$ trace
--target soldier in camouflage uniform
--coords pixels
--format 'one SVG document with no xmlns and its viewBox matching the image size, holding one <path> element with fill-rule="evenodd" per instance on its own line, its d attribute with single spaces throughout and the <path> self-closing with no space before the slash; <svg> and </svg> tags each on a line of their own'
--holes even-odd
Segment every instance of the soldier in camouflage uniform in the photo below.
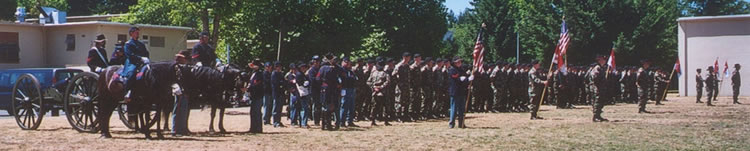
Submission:
<svg viewBox="0 0 750 151">
<path fill-rule="evenodd" d="M 436 81 L 436 80 L 432 71 L 433 66 L 434 68 L 434 63 L 430 57 L 428 57 L 424 60 L 425 64 L 420 70 L 421 74 L 421 80 L 420 84 L 422 87 L 422 93 L 424 97 L 422 107 L 423 105 L 423 110 L 422 115 L 423 117 L 432 118 L 434 117 L 432 116 L 433 110 L 433 106 L 435 101 L 434 92 L 433 82 Z"/>
<path fill-rule="evenodd" d="M 411 101 L 411 84 L 409 80 L 410 79 L 409 68 L 409 63 L 411 59 L 410 53 L 406 52 L 402 54 L 402 61 L 395 65 L 393 73 L 391 72 L 395 82 L 397 86 L 396 93 L 398 97 L 399 105 L 400 105 L 397 111 L 398 112 L 402 122 L 410 121 L 410 118 L 408 118 L 409 108 Z"/>
<path fill-rule="evenodd" d="M 386 105 L 386 88 L 390 83 L 390 75 L 385 72 L 384 68 L 385 62 L 381 59 L 378 64 L 377 68 L 371 74 L 368 78 L 367 83 L 371 88 L 373 90 L 371 94 L 372 100 L 375 100 L 375 106 L 371 117 L 370 118 L 372 126 L 376 126 L 376 119 L 380 118 L 384 119 L 386 126 L 389 126 L 389 117 L 384 115 L 389 115 L 393 112 L 393 108 Z M 384 109 L 388 113 L 386 114 L 382 113 Z"/>
<path fill-rule="evenodd" d="M 533 66 L 534 67 L 529 70 L 528 75 L 528 82 L 529 80 L 528 89 L 528 94 L 530 98 L 531 102 L 531 120 L 539 119 L 543 119 L 544 118 L 538 116 L 537 113 L 539 109 L 542 99 L 541 101 L 542 94 L 541 94 L 544 88 L 548 83 L 548 81 L 544 79 L 543 80 L 542 74 L 539 70 L 540 66 L 539 61 L 532 61 Z"/>
<path fill-rule="evenodd" d="M 639 69 L 638 69 L 636 77 L 637 77 L 636 82 L 637 88 L 638 86 L 639 100 L 639 109 L 638 113 L 649 113 L 646 109 L 646 105 L 649 98 L 649 91 L 651 87 L 652 89 L 653 78 L 648 74 L 649 72 L 650 62 L 647 60 L 643 60 L 641 61 L 642 65 L 643 66 Z"/>
<path fill-rule="evenodd" d="M 666 97 L 663 96 L 665 91 L 668 80 L 669 80 L 666 74 L 661 69 L 657 69 L 656 75 L 658 76 L 655 78 L 656 86 L 656 96 L 657 96 L 655 105 L 664 105 L 660 102 Z"/>
<path fill-rule="evenodd" d="M 366 64 L 362 62 L 366 59 L 361 59 L 358 61 L 358 65 L 355 72 L 358 77 L 363 80 L 357 81 L 357 88 L 358 94 L 371 94 L 372 89 L 367 84 L 364 79 L 368 79 L 374 67 L 375 61 L 371 59 L 367 60 Z M 357 114 L 358 120 L 365 120 L 370 115 L 373 102 L 372 97 L 368 95 L 356 95 L 357 98 L 355 102 L 357 102 L 355 109 Z"/>
<path fill-rule="evenodd" d="M 709 66 L 707 69 L 707 73 L 708 71 L 705 81 L 706 85 L 707 97 L 707 106 L 714 106 L 712 103 L 714 97 L 714 93 L 719 93 L 715 91 L 717 85 L 714 84 L 717 79 L 717 77 L 714 69 L 713 66 Z"/>
<path fill-rule="evenodd" d="M 704 103 L 701 101 L 700 100 L 702 96 L 704 84 L 704 80 L 702 76 L 701 75 L 701 69 L 699 68 L 697 69 L 696 70 L 696 77 L 695 75 L 696 83 L 696 91 L 697 95 L 696 96 L 696 103 Z"/>
<path fill-rule="evenodd" d="M 609 72 L 607 73 L 609 66 L 604 67 L 606 61 L 604 56 L 600 55 L 596 57 L 598 64 L 593 67 L 591 76 L 595 86 L 593 89 L 594 93 L 597 95 L 596 99 L 593 104 L 593 121 L 598 122 L 609 121 L 606 119 L 601 117 L 602 110 L 605 105 L 609 102 L 611 102 L 613 90 L 612 92 L 612 84 L 611 80 L 614 80 L 618 77 L 614 76 L 608 76 Z"/>
<path fill-rule="evenodd" d="M 735 70 L 733 72 L 731 77 L 733 89 L 733 104 L 741 104 L 738 100 L 739 92 L 741 84 L 741 79 L 739 71 L 741 67 L 740 64 L 735 64 L 734 66 Z"/>
<path fill-rule="evenodd" d="M 411 103 L 409 103 L 409 107 L 411 107 L 411 112 L 409 112 L 410 117 L 414 120 L 421 119 L 421 101 L 423 101 L 421 88 L 423 87 L 421 81 L 422 74 L 420 70 L 423 65 L 422 59 L 421 55 L 417 53 L 418 54 L 414 54 L 414 61 L 409 68 L 410 68 L 409 73 L 410 74 L 409 79 L 410 84 L 411 88 Z"/>
</svg>

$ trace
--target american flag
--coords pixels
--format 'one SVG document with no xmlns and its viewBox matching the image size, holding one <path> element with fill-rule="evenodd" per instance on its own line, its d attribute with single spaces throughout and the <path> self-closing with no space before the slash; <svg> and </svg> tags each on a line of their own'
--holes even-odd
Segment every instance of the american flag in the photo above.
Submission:
<svg viewBox="0 0 750 151">
<path fill-rule="evenodd" d="M 566 54 L 569 41 L 569 37 L 568 32 L 565 21 L 563 19 L 561 27 L 560 40 L 559 40 L 554 53 L 552 61 L 558 65 L 558 69 L 564 73 L 567 72 L 566 69 L 566 64 L 563 60 L 563 56 Z"/>
<path fill-rule="evenodd" d="M 729 77 L 729 73 L 728 70 L 729 66 L 728 65 L 728 61 L 725 61 L 725 63 L 724 67 L 725 67 L 723 71 L 723 72 L 725 76 L 725 77 Z"/>
<path fill-rule="evenodd" d="M 714 67 L 714 71 L 713 72 L 718 74 L 719 69 L 718 60 L 718 56 L 716 60 L 715 59 Z"/>
<path fill-rule="evenodd" d="M 482 68 L 483 64 L 484 50 L 485 50 L 482 42 L 482 30 L 481 28 L 478 34 L 477 41 L 476 41 L 473 53 L 473 59 L 474 59 L 473 63 L 473 67 L 476 69 L 477 69 L 477 67 L 479 72 L 483 72 L 484 69 Z"/>
</svg>

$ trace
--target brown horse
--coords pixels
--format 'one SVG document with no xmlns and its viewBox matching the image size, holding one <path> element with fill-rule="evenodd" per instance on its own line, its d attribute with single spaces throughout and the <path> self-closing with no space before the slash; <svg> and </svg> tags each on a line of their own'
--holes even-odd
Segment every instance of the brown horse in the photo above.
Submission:
<svg viewBox="0 0 750 151">
<path fill-rule="evenodd" d="M 156 132 L 158 138 L 163 138 L 160 123 L 160 116 L 156 116 L 154 120 L 150 118 L 150 111 L 155 110 L 156 115 L 160 115 L 174 101 L 171 92 L 171 85 L 178 82 L 178 77 L 184 70 L 178 66 L 173 62 L 159 62 L 150 64 L 150 70 L 144 72 L 141 80 L 132 79 L 131 90 L 131 98 L 133 101 L 128 102 L 128 116 L 137 115 L 137 118 L 130 119 L 137 119 L 137 123 L 136 128 L 139 132 L 144 133 L 146 138 L 150 140 L 150 127 L 154 121 L 157 126 Z M 112 77 L 122 66 L 111 66 L 100 73 L 100 78 L 97 86 L 100 94 L 99 112 L 97 119 L 100 119 L 101 133 L 101 137 L 108 138 L 112 137 L 109 130 L 110 117 L 115 109 L 119 104 L 119 100 L 124 100 L 125 93 L 123 84 L 114 80 Z"/>
</svg>

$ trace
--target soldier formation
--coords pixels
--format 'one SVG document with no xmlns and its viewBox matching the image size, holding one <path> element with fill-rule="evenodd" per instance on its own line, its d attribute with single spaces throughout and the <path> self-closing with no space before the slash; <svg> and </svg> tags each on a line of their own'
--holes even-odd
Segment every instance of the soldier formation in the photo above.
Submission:
<svg viewBox="0 0 750 151">
<path fill-rule="evenodd" d="M 371 125 L 377 125 L 375 121 L 383 121 L 386 126 L 392 121 L 408 122 L 452 116 L 450 126 L 466 127 L 463 123 L 463 109 L 467 112 L 531 112 L 531 119 L 544 119 L 536 114 L 541 103 L 554 104 L 559 109 L 571 109 L 578 105 L 593 105 L 594 122 L 609 121 L 601 116 L 602 110 L 605 105 L 617 103 L 639 103 L 638 113 L 648 113 L 645 102 L 652 100 L 657 105 L 662 105 L 670 74 L 661 69 L 652 67 L 649 60 L 641 60 L 642 67 L 623 67 L 615 68 L 605 64 L 606 58 L 600 55 L 595 59 L 596 63 L 586 66 L 572 66 L 559 70 L 554 65 L 552 70 L 542 69 L 538 61 L 533 61 L 529 64 L 522 64 L 499 61 L 492 63 L 485 63 L 481 68 L 473 68 L 460 62 L 460 58 L 441 58 L 423 57 L 419 54 L 404 53 L 400 60 L 382 57 L 360 59 L 353 61 L 346 57 L 341 59 L 329 54 L 323 58 L 315 56 L 308 62 L 299 61 L 292 64 L 282 73 L 281 62 L 274 62 L 275 72 L 267 62 L 265 70 L 256 70 L 263 76 L 266 92 L 262 98 L 265 109 L 263 123 L 270 125 L 273 114 L 273 126 L 284 126 L 279 121 L 280 105 L 288 104 L 289 118 L 293 126 L 309 128 L 306 120 L 311 119 L 315 125 L 322 125 L 322 129 L 332 130 L 344 126 L 356 126 L 353 121 L 371 121 Z M 711 82 L 710 76 L 706 81 Z"/>
</svg>

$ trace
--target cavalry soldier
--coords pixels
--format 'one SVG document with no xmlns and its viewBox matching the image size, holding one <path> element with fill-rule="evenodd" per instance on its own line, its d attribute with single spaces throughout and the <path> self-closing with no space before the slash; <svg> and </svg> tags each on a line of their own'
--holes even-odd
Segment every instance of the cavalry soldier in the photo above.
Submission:
<svg viewBox="0 0 750 151">
<path fill-rule="evenodd" d="M 208 32 L 201 32 L 200 34 L 199 43 L 194 46 L 192 52 L 192 58 L 195 65 L 200 66 L 205 65 L 213 67 L 214 66 L 221 63 L 219 59 L 217 59 L 217 56 L 215 52 L 215 48 L 209 44 L 209 36 Z"/>
<path fill-rule="evenodd" d="M 649 76 L 650 62 L 647 60 L 641 60 L 642 67 L 638 69 L 636 76 L 636 84 L 638 88 L 639 98 L 639 109 L 638 113 L 650 113 L 646 110 L 646 106 L 648 99 L 649 101 L 649 91 L 652 86 L 653 81 L 653 78 Z"/>
<path fill-rule="evenodd" d="M 116 65 L 123 65 L 125 61 L 126 58 L 124 56 L 124 43 L 123 43 L 120 41 L 118 41 L 118 42 L 115 46 L 114 52 L 112 54 L 109 60 L 109 66 Z"/>
<path fill-rule="evenodd" d="M 464 111 L 468 89 L 468 85 L 471 80 L 473 80 L 473 76 L 468 77 L 462 65 L 463 60 L 458 57 L 454 57 L 453 63 L 448 72 L 450 80 L 449 85 L 449 93 L 451 98 L 450 105 L 450 118 L 449 127 L 454 128 L 456 124 L 455 120 L 458 120 L 458 128 L 465 128 L 464 117 Z"/>
<path fill-rule="evenodd" d="M 262 72 L 264 79 L 264 89 L 266 90 L 264 94 L 264 101 L 263 103 L 264 111 L 263 115 L 264 125 L 271 125 L 271 119 L 273 111 L 273 105 L 274 97 L 272 89 L 272 79 L 271 81 L 273 70 L 273 66 L 270 62 L 266 62 L 264 65 L 264 71 Z"/>
<path fill-rule="evenodd" d="M 391 78 L 389 74 L 385 72 L 384 67 L 385 63 L 382 59 L 378 59 L 378 64 L 376 70 L 372 71 L 372 72 L 367 81 L 367 83 L 372 89 L 371 97 L 375 102 L 374 108 L 370 118 L 372 126 L 377 126 L 376 121 L 379 118 L 384 119 L 386 126 L 390 126 L 389 121 L 391 117 L 388 117 L 392 115 L 394 110 L 393 106 L 387 106 L 390 104 L 386 102 L 386 96 L 387 92 L 386 88 L 389 86 Z M 384 109 L 387 113 L 383 113 Z"/>
<path fill-rule="evenodd" d="M 245 95 L 243 99 L 251 102 L 250 115 L 250 133 L 262 133 L 262 118 L 261 109 L 263 104 L 264 90 L 264 80 L 263 73 L 260 69 L 263 65 L 259 59 L 255 59 L 249 66 L 253 71 L 249 77 L 247 84 L 244 88 Z"/>
<path fill-rule="evenodd" d="M 295 82 L 294 82 L 298 90 L 299 94 L 298 103 L 298 108 L 302 110 L 299 114 L 300 118 L 300 124 L 299 126 L 303 128 L 308 128 L 310 127 L 307 123 L 309 116 L 310 109 L 309 107 L 311 91 L 310 90 L 310 81 L 308 77 L 303 73 L 304 71 L 308 70 L 309 66 L 308 65 L 303 63 L 299 63 L 298 66 L 299 69 L 297 73 L 295 73 Z"/>
<path fill-rule="evenodd" d="M 293 63 L 289 63 L 289 72 L 286 73 L 284 77 L 286 84 L 285 88 L 289 94 L 288 115 L 288 117 L 291 121 L 291 126 L 295 126 L 298 125 L 299 117 L 297 113 L 301 112 L 300 111 L 299 100 L 300 96 L 296 83 L 296 75 L 299 71 L 298 72 L 297 64 Z"/>
<path fill-rule="evenodd" d="M 348 57 L 344 57 L 342 63 L 342 68 L 343 76 L 339 79 L 341 79 L 341 96 L 339 118 L 336 122 L 340 125 L 345 126 L 347 125 L 351 127 L 359 127 L 354 124 L 354 105 L 356 102 L 355 98 L 357 93 L 355 87 L 357 81 L 361 81 L 360 80 L 353 70 L 352 72 L 352 63 Z"/>
<path fill-rule="evenodd" d="M 401 120 L 402 122 L 411 121 L 408 117 L 409 105 L 411 102 L 411 84 L 409 80 L 410 74 L 409 64 L 411 57 L 410 53 L 404 52 L 402 55 L 402 61 L 395 65 L 394 72 L 393 70 L 392 75 L 395 79 L 397 87 L 396 95 L 398 95 L 400 107 L 398 110 L 402 119 Z"/>
<path fill-rule="evenodd" d="M 528 75 L 528 80 L 529 82 L 528 87 L 528 94 L 530 98 L 531 102 L 531 120 L 539 119 L 543 119 L 544 118 L 538 116 L 537 113 L 539 109 L 541 100 L 542 94 L 541 94 L 544 88 L 548 83 L 548 81 L 542 79 L 542 76 L 540 71 L 538 71 L 540 67 L 540 65 L 539 61 L 534 60 L 536 61 L 532 61 L 533 66 L 534 67 L 529 70 Z"/>
<path fill-rule="evenodd" d="M 270 80 L 273 99 L 272 106 L 273 126 L 276 127 L 285 127 L 281 122 L 282 109 L 285 102 L 284 93 L 284 86 L 286 83 L 282 70 L 282 64 L 277 60 L 274 64 L 274 71 L 272 72 Z"/>
<path fill-rule="evenodd" d="M 96 36 L 96 40 L 94 40 L 95 44 L 95 46 L 90 49 L 88 53 L 87 61 L 87 65 L 89 66 L 91 72 L 95 72 L 97 73 L 108 66 L 108 59 L 104 56 L 107 56 L 107 53 L 105 49 L 106 41 L 104 34 L 100 34 Z"/>
<path fill-rule="evenodd" d="M 321 84 L 320 80 L 316 78 L 320 68 L 320 57 L 316 55 L 317 56 L 313 56 L 310 62 L 310 67 L 306 72 L 310 85 L 311 96 L 310 99 L 310 103 L 312 106 L 311 112 L 312 110 L 311 116 L 316 126 L 320 125 L 322 105 L 321 102 Z"/>
<path fill-rule="evenodd" d="M 701 69 L 699 68 L 697 69 L 696 70 L 696 78 L 695 76 L 696 82 L 696 91 L 697 95 L 696 96 L 696 103 L 702 103 L 704 102 L 700 101 L 701 98 L 703 93 L 704 81 L 703 77 L 701 75 Z"/>
<path fill-rule="evenodd" d="M 145 71 L 147 66 L 150 62 L 149 57 L 149 53 L 146 47 L 143 43 L 138 40 L 140 36 L 140 29 L 136 27 L 130 27 L 129 32 L 131 39 L 125 44 L 124 51 L 124 55 L 126 59 L 122 70 L 119 74 L 119 81 L 125 85 L 125 90 L 126 94 L 125 99 L 129 101 L 130 95 L 130 85 L 133 83 L 128 80 L 132 79 L 137 68 L 142 68 L 141 71 Z"/>
<path fill-rule="evenodd" d="M 323 104 L 322 115 L 322 121 L 321 125 L 323 130 L 336 130 L 340 128 L 339 124 L 335 122 L 335 128 L 331 125 L 332 121 L 331 116 L 336 116 L 333 120 L 337 121 L 341 120 L 338 114 L 333 113 L 337 113 L 339 100 L 340 96 L 341 98 L 340 92 L 341 84 L 338 80 L 342 77 L 343 73 L 343 69 L 336 64 L 336 57 L 330 53 L 325 56 L 327 60 L 324 60 L 325 63 L 321 67 L 317 76 L 316 77 L 321 83 L 321 103 Z"/>
<path fill-rule="evenodd" d="M 733 103 L 736 104 L 741 104 L 738 100 L 739 92 L 741 84 L 741 79 L 739 71 L 741 67 L 740 64 L 735 64 L 734 66 L 735 70 L 733 72 L 731 77 L 733 89 Z"/>
</svg>

